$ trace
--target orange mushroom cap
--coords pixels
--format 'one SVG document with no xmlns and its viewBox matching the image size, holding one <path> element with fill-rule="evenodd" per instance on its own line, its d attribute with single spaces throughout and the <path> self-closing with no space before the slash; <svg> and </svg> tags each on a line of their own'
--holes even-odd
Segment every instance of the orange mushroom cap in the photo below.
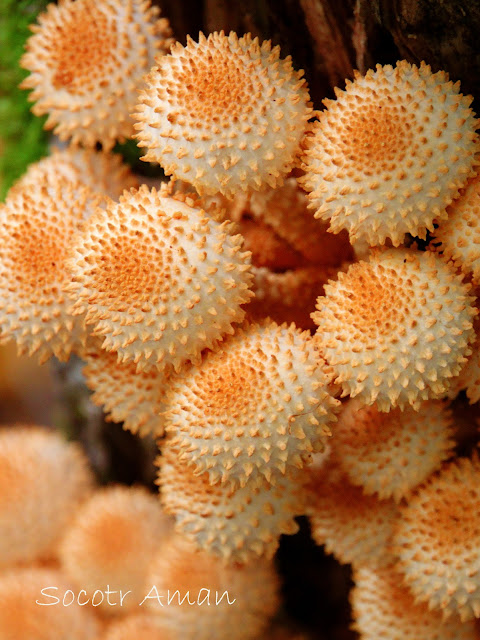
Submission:
<svg viewBox="0 0 480 640">
<path fill-rule="evenodd" d="M 307 191 L 316 217 L 330 222 L 330 230 L 336 233 L 347 228 L 351 239 L 366 238 L 372 246 L 384 244 L 390 238 L 396 247 L 403 242 L 407 233 L 424 238 L 427 230 L 433 231 L 433 221 L 447 218 L 446 207 L 459 195 L 459 190 L 475 172 L 479 145 L 476 132 L 477 121 L 470 107 L 473 97 L 459 94 L 459 83 L 453 84 L 443 70 L 435 74 L 423 61 L 419 67 L 401 60 L 395 67 L 378 65 L 364 76 L 356 72 L 354 82 L 346 81 L 346 91 L 336 90 L 337 100 L 325 100 L 326 110 L 321 113 L 305 143 L 306 148 L 302 167 L 307 174 L 299 180 Z"/>
<path fill-rule="evenodd" d="M 71 138 L 73 142 L 92 147 L 99 141 L 107 150 L 114 146 L 116 139 L 121 141 L 133 135 L 133 121 L 128 117 L 137 102 L 137 91 L 143 82 L 143 75 L 153 66 L 155 54 L 166 53 L 173 41 L 167 19 L 156 19 L 160 10 L 144 0 L 62 0 L 57 4 L 51 3 L 38 19 L 38 24 L 32 27 L 34 34 L 28 41 L 21 65 L 31 73 L 22 83 L 22 88 L 33 90 L 28 99 L 37 102 L 32 109 L 35 115 L 49 114 L 46 126 L 63 140 Z"/>
<path fill-rule="evenodd" d="M 404 579 L 418 600 L 427 602 L 430 608 L 441 610 L 445 617 L 455 614 L 466 620 L 480 616 L 480 562 L 478 550 L 480 545 L 480 461 L 476 455 L 473 459 L 459 459 L 449 464 L 419 487 L 415 493 L 401 510 L 393 540 L 393 549 L 398 557 L 398 567 L 404 575 Z"/>
<path fill-rule="evenodd" d="M 281 60 L 279 47 L 272 48 L 269 41 L 260 43 L 249 34 L 239 38 L 233 31 L 227 36 L 222 32 L 209 34 L 208 39 L 200 32 L 198 44 L 187 35 L 187 47 L 175 44 L 170 55 L 156 60 L 156 65 L 146 78 L 147 89 L 140 94 L 140 103 L 135 114 L 138 144 L 149 149 L 143 160 L 160 163 L 168 175 L 173 175 L 193 185 L 201 195 L 220 192 L 231 198 L 238 192 L 280 185 L 288 172 L 293 168 L 311 110 L 308 92 L 302 71 L 294 71 L 290 57 Z"/>
<path fill-rule="evenodd" d="M 278 547 L 280 535 L 297 533 L 298 526 L 293 518 L 303 513 L 305 506 L 299 471 L 291 477 L 281 476 L 274 487 L 262 478 L 248 482 L 243 488 L 233 488 L 225 484 L 211 485 L 208 473 L 198 474 L 180 460 L 178 448 L 170 447 L 168 437 L 162 446 L 162 454 L 157 462 L 160 469 L 157 482 L 160 486 L 160 496 L 166 512 L 175 516 L 177 532 L 182 533 L 198 547 L 221 558 L 226 562 L 248 563 L 257 561 L 259 557 L 271 558 Z"/>
<path fill-rule="evenodd" d="M 387 411 L 397 406 L 403 408 L 409 404 L 418 409 L 422 400 L 441 397 L 447 390 L 450 379 L 459 373 L 471 351 L 469 345 L 475 338 L 472 321 L 477 312 L 473 306 L 474 298 L 469 295 L 470 289 L 452 269 L 434 253 L 399 248 L 375 252 L 369 262 L 361 262 L 351 265 L 346 273 L 340 272 L 336 281 L 325 285 L 325 295 L 317 300 L 317 310 L 312 316 L 319 328 L 316 334 L 321 352 L 337 375 L 336 382 L 342 385 L 344 395 L 357 396 L 365 404 L 377 403 L 379 411 Z"/>
</svg>

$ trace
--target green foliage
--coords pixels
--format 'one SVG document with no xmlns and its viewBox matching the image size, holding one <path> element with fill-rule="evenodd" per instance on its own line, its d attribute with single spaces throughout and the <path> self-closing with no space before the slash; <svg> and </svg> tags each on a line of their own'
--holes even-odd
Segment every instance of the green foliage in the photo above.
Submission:
<svg viewBox="0 0 480 640">
<path fill-rule="evenodd" d="M 36 118 L 30 111 L 31 104 L 27 101 L 28 92 L 20 90 L 18 85 L 28 73 L 19 67 L 19 61 L 23 53 L 25 41 L 30 35 L 29 25 L 34 22 L 38 13 L 46 7 L 48 0 L 0 0 L 0 200 L 2 200 L 12 183 L 23 174 L 28 164 L 37 160 L 48 152 L 48 134 L 43 130 L 44 118 Z"/>
<path fill-rule="evenodd" d="M 145 150 L 138 147 L 134 140 L 127 140 L 124 144 L 117 143 L 113 150 L 113 151 L 122 155 L 125 162 L 130 165 L 130 166 L 135 173 L 151 178 L 166 178 L 162 168 L 158 164 L 140 161 L 140 157 L 145 154 Z"/>
</svg>

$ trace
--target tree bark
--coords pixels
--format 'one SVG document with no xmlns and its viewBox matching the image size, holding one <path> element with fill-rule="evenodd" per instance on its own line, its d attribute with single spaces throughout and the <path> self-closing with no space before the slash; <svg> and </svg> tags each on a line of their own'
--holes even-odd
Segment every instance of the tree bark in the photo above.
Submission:
<svg viewBox="0 0 480 640">
<path fill-rule="evenodd" d="M 425 60 L 435 71 L 443 69 L 449 72 L 452 80 L 461 80 L 463 92 L 480 96 L 480 50 L 478 46 L 478 35 L 480 31 L 480 3 L 476 0 L 244 0 L 238 3 L 227 0 L 158 0 L 165 14 L 171 21 L 175 36 L 184 43 L 188 32 L 196 40 L 200 29 L 207 33 L 216 30 L 235 31 L 240 34 L 248 32 L 281 46 L 283 55 L 292 55 L 296 67 L 305 69 L 315 107 L 320 109 L 322 97 L 331 97 L 334 85 L 343 88 L 345 78 L 351 78 L 355 68 L 363 72 L 377 64 L 394 64 L 399 58 L 415 63 Z"/>
</svg>

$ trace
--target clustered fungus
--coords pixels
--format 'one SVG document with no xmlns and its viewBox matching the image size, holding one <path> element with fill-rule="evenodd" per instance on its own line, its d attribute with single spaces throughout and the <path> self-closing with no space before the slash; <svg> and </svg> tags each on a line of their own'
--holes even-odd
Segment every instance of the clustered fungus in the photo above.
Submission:
<svg viewBox="0 0 480 640">
<path fill-rule="evenodd" d="M 436 640 L 474 640 L 478 637 L 475 625 L 462 623 L 457 617 L 445 621 L 423 603 L 417 603 L 409 590 L 401 584 L 401 577 L 390 569 L 373 569 L 369 567 L 362 567 L 354 571 L 355 586 L 351 594 L 351 602 L 355 619 L 354 628 L 365 639 L 405 640 L 409 638 Z"/>
<path fill-rule="evenodd" d="M 143 488 L 130 488 L 118 486 L 99 490 L 77 511 L 76 516 L 62 542 L 59 552 L 59 556 L 65 573 L 73 584 L 86 591 L 86 597 L 91 597 L 97 589 L 102 590 L 107 584 L 112 592 L 130 592 L 121 605 L 123 612 L 135 610 L 143 599 L 146 580 L 152 559 L 158 547 L 159 540 L 167 536 L 171 528 L 171 521 L 161 510 L 157 500 Z M 98 605 L 108 612 L 112 606 L 107 600 Z"/>
<path fill-rule="evenodd" d="M 58 640 L 58 638 L 69 638 L 69 640 L 92 640 L 98 636 L 100 626 L 92 610 L 73 602 L 68 606 L 40 606 L 37 602 L 45 604 L 52 601 L 41 596 L 42 591 L 50 586 L 54 587 L 62 594 L 71 589 L 71 585 L 60 571 L 29 567 L 12 569 L 0 576 L 0 599 L 2 603 L 0 610 L 0 637 L 7 639 L 50 640 Z M 53 591 L 48 591 L 48 595 L 52 595 Z"/>
<path fill-rule="evenodd" d="M 177 532 L 183 534 L 199 547 L 219 556 L 228 562 L 250 563 L 262 556 L 271 558 L 278 547 L 280 534 L 293 534 L 299 530 L 294 518 L 305 511 L 304 496 L 298 471 L 294 476 L 279 477 L 274 486 L 262 477 L 257 481 L 246 483 L 244 487 L 234 488 L 226 483 L 211 484 L 208 473 L 197 474 L 190 467 L 180 460 L 180 449 L 170 446 L 168 439 L 162 448 L 162 455 L 158 458 L 159 470 L 158 482 L 161 488 L 161 499 L 166 512 L 175 516 Z"/>
<path fill-rule="evenodd" d="M 17 343 L 19 352 L 31 355 L 36 353 L 41 362 L 54 355 L 60 360 L 67 360 L 72 350 L 79 350 L 86 341 L 86 333 L 83 317 L 75 318 L 69 312 L 70 302 L 64 288 L 70 281 L 70 273 L 66 266 L 73 239 L 87 216 L 100 202 L 100 196 L 80 182 L 72 182 L 60 179 L 56 184 L 36 184 L 31 188 L 27 183 L 23 189 L 15 189 L 13 193 L 0 208 L 1 223 L 0 232 L 0 242 L 2 246 L 2 258 L 0 264 L 0 339 L 4 342 L 14 339 Z"/>
<path fill-rule="evenodd" d="M 89 468 L 87 459 L 78 445 L 65 443 L 57 434 L 38 427 L 18 425 L 11 427 L 4 426 L 0 431 L 1 496 L 0 501 L 0 568 L 50 559 L 55 553 L 55 548 L 76 511 L 89 494 L 93 487 L 93 475 Z"/>
<path fill-rule="evenodd" d="M 29 39 L 26 52 L 20 64 L 31 73 L 23 82 L 23 88 L 34 89 L 28 98 L 36 103 L 32 109 L 36 115 L 48 114 L 47 127 L 52 128 L 62 141 L 69 139 L 92 148 L 99 141 L 107 151 L 119 140 L 131 137 L 134 125 L 129 116 L 136 104 L 138 88 L 142 85 L 144 75 L 153 64 L 156 54 L 167 52 L 172 42 L 168 21 L 157 18 L 159 10 L 144 0 L 80 0 L 62 0 L 57 4 L 51 3 L 39 19 L 39 24 L 33 27 L 34 35 Z"/>
<path fill-rule="evenodd" d="M 41 15 L 23 58 L 35 114 L 48 114 L 47 126 L 70 145 L 31 166 L 0 206 L 0 343 L 17 342 L 19 353 L 66 360 L 73 353 L 84 362 L 83 378 L 108 419 L 158 445 L 158 499 L 139 486 L 97 488 L 79 448 L 38 427 L 7 427 L 0 430 L 0 636 L 17 639 L 128 640 L 250 640 L 302 637 L 268 624 L 280 605 L 279 582 L 272 560 L 283 535 L 298 531 L 297 516 L 307 515 L 315 543 L 354 568 L 351 601 L 355 628 L 363 640 L 474 640 L 474 618 L 480 618 L 479 543 L 479 458 L 458 456 L 454 398 L 462 388 L 472 404 L 480 400 L 478 293 L 479 140 L 471 96 L 463 96 L 445 73 L 403 61 L 358 75 L 320 112 L 314 111 L 303 74 L 269 42 L 222 31 L 174 45 L 169 25 L 146 0 L 60 0 Z M 231 591 L 236 605 L 156 607 L 154 598 L 139 612 L 136 606 L 155 584 L 160 597 L 169 588 L 198 597 L 205 588 Z M 146 161 L 159 163 L 171 180 L 150 188 L 110 151 L 116 141 L 135 136 Z M 63 589 L 83 589 L 92 607 L 32 607 L 28 598 L 50 582 Z M 121 608 L 92 600 L 107 587 L 131 595 Z"/>
<path fill-rule="evenodd" d="M 215 607 L 210 606 L 195 608 L 187 607 L 176 599 L 167 607 L 162 606 L 156 598 L 148 601 L 146 607 L 158 613 L 158 619 L 164 629 L 175 638 L 181 637 L 187 640 L 223 640 L 227 637 L 233 640 L 246 640 L 257 637 L 267 628 L 270 618 L 277 611 L 279 604 L 279 579 L 272 563 L 267 560 L 259 560 L 254 566 L 242 566 L 234 564 L 227 566 L 210 554 L 197 549 L 182 537 L 174 535 L 164 543 L 162 550 L 153 558 L 148 583 L 154 585 L 158 594 L 166 599 L 172 584 L 182 594 L 188 593 L 191 600 L 198 602 L 209 597 L 206 588 L 215 593 Z M 230 599 L 236 593 L 234 604 Z"/>
<path fill-rule="evenodd" d="M 354 566 L 383 566 L 391 564 L 391 555 L 387 550 L 392 538 L 393 528 L 398 512 L 395 502 L 388 500 L 380 501 L 373 497 L 363 494 L 361 489 L 352 485 L 339 467 L 329 461 L 319 468 L 314 468 L 310 471 L 306 485 L 308 498 L 306 512 L 309 517 L 313 538 L 317 544 L 324 546 L 326 551 L 334 555 L 341 563 L 348 563 Z"/>
<path fill-rule="evenodd" d="M 97 345 L 96 349 L 87 349 L 84 358 L 86 365 L 83 370 L 86 385 L 92 390 L 91 401 L 102 407 L 107 420 L 123 424 L 125 429 L 141 436 L 152 434 L 156 437 L 161 437 L 164 432 L 165 420 L 163 415 L 168 406 L 165 401 L 165 394 L 169 384 L 170 373 L 155 367 L 150 367 L 137 372 L 137 367 L 134 362 L 118 363 L 118 353 L 104 350 Z"/>
<path fill-rule="evenodd" d="M 478 520 L 480 493 L 479 487 L 480 461 L 475 456 L 473 459 L 461 459 L 452 462 L 435 475 L 430 477 L 402 509 L 394 537 L 394 545 L 398 558 L 398 567 L 405 577 L 406 582 L 419 601 L 427 602 L 431 608 L 440 609 L 446 618 L 455 613 L 465 620 L 480 617 L 480 586 L 478 560 L 479 533 Z"/>
<path fill-rule="evenodd" d="M 243 320 L 245 312 L 240 306 L 251 298 L 248 253 L 241 251 L 241 235 L 231 235 L 231 223 L 216 223 L 201 210 L 171 198 L 163 197 L 154 189 L 142 188 L 124 193 L 118 203 L 112 203 L 104 210 L 98 209 L 77 236 L 70 261 L 72 277 L 68 290 L 72 300 L 71 312 L 75 315 L 85 315 L 85 322 L 93 327 L 95 335 L 105 336 L 102 348 L 117 352 L 124 362 L 135 362 L 140 370 L 150 365 L 177 370 L 190 359 L 198 363 L 203 349 L 211 348 L 233 330 L 232 324 Z"/>
<path fill-rule="evenodd" d="M 330 395 L 328 387 L 332 377 L 324 371 L 324 364 L 315 351 L 311 336 L 291 327 L 268 322 L 259 325 L 253 324 L 237 330 L 236 334 L 225 343 L 223 349 L 207 355 L 199 367 L 186 373 L 180 380 L 172 383 L 167 402 L 169 409 L 166 415 L 166 430 L 171 435 L 170 446 L 179 448 L 181 460 L 194 467 L 198 473 L 206 472 L 213 484 L 219 481 L 243 486 L 261 475 L 274 484 L 277 477 L 290 469 L 303 468 L 311 459 L 311 453 L 323 449 L 327 437 L 331 435 L 329 425 L 334 421 L 339 402 Z"/>
<path fill-rule="evenodd" d="M 423 63 L 419 67 L 401 60 L 395 67 L 377 65 L 376 71 L 371 70 L 364 76 L 356 73 L 354 82 L 346 81 L 346 91 L 336 90 L 337 100 L 324 100 L 326 107 L 312 127 L 312 135 L 307 137 L 303 165 L 305 176 L 300 180 L 307 190 L 317 217 L 330 222 L 330 229 L 335 233 L 347 228 L 352 240 L 363 237 L 372 245 L 383 245 L 388 238 L 397 246 L 403 242 L 407 233 L 424 238 L 427 229 L 433 232 L 433 221 L 447 218 L 446 207 L 459 195 L 459 191 L 475 173 L 478 139 L 475 131 L 477 123 L 470 107 L 472 98 L 459 94 L 459 83 L 453 84 L 445 72 L 432 73 L 430 67 Z"/>
<path fill-rule="evenodd" d="M 56 185 L 60 177 L 69 182 L 80 182 L 97 193 L 118 200 L 124 190 L 139 186 L 139 182 L 130 169 L 123 161 L 121 155 L 103 151 L 98 151 L 74 146 L 70 146 L 64 150 L 54 149 L 50 155 L 37 162 L 30 165 L 24 175 L 14 185 L 15 190 L 25 190 L 29 187 L 34 188 L 40 183 Z"/>
<path fill-rule="evenodd" d="M 336 382 L 342 385 L 343 395 L 360 398 L 367 405 L 375 403 L 380 411 L 411 405 L 418 409 L 422 400 L 442 397 L 447 392 L 449 381 L 458 374 L 471 352 L 470 346 L 475 337 L 472 321 L 477 312 L 473 305 L 475 298 L 469 295 L 470 287 L 444 262 L 435 254 L 410 249 L 398 248 L 379 251 L 367 262 L 363 261 L 353 264 L 346 273 L 339 273 L 338 280 L 325 285 L 325 295 L 317 300 L 317 310 L 313 317 L 318 327 L 316 337 L 326 360 L 334 369 L 337 375 Z"/>
<path fill-rule="evenodd" d="M 149 149 L 143 160 L 159 162 L 167 173 L 192 184 L 200 194 L 214 194 L 218 192 L 233 197 L 237 191 L 252 191 L 269 185 L 275 187 L 281 184 L 296 162 L 302 138 L 312 111 L 303 72 L 294 71 L 290 57 L 281 60 L 279 47 L 272 48 L 269 41 L 261 43 L 248 34 L 240 38 L 232 32 L 227 36 L 222 32 L 210 34 L 207 38 L 201 33 L 198 44 L 189 37 L 186 48 L 178 43 L 172 48 L 171 55 L 156 59 L 157 65 L 146 78 L 147 87 L 140 95 L 140 105 L 136 115 L 139 145 Z"/>
<path fill-rule="evenodd" d="M 402 411 L 397 408 L 387 413 L 379 412 L 375 405 L 365 407 L 359 399 L 352 399 L 345 405 L 335 429 L 335 439 L 333 443 L 333 452 L 336 460 L 354 485 L 361 486 L 366 494 L 375 494 L 381 499 L 393 498 L 397 503 L 440 467 L 441 463 L 451 456 L 455 445 L 454 437 L 454 422 L 452 412 L 440 401 L 428 401 L 422 404 L 417 412 L 410 407 Z"/>
<path fill-rule="evenodd" d="M 447 209 L 448 219 L 442 222 L 433 234 L 432 245 L 446 258 L 452 261 L 454 265 L 466 275 L 471 277 L 475 285 L 480 284 L 480 177 L 475 176 L 468 183 L 459 196 Z"/>
</svg>

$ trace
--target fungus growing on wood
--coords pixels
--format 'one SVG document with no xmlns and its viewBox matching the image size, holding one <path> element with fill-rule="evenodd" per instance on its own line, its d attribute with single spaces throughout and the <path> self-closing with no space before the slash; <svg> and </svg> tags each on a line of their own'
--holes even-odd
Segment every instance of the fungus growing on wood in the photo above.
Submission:
<svg viewBox="0 0 480 640">
<path fill-rule="evenodd" d="M 27 42 L 27 49 L 20 64 L 31 73 L 22 83 L 22 88 L 33 90 L 28 99 L 36 102 L 31 111 L 36 115 L 49 114 L 46 126 L 63 140 L 71 138 L 73 142 L 92 147 L 99 141 L 107 151 L 118 141 L 133 136 L 133 122 L 129 116 L 136 105 L 138 88 L 143 86 L 143 77 L 153 64 L 156 55 L 167 52 L 172 43 L 170 28 L 167 19 L 156 19 L 160 10 L 144 0 L 61 0 L 58 4 L 50 3 L 32 28 L 34 33 Z"/>
<path fill-rule="evenodd" d="M 162 626 L 175 638 L 186 640 L 223 640 L 227 637 L 232 640 L 251 640 L 263 632 L 279 606 L 279 580 L 272 562 L 260 559 L 253 566 L 241 566 L 237 564 L 224 565 L 217 557 L 198 549 L 181 536 L 174 534 L 152 560 L 147 584 L 155 587 L 152 596 L 158 593 L 163 602 L 167 602 L 170 594 L 170 606 L 166 607 L 159 604 L 159 600 L 153 597 L 146 602 L 146 608 L 156 613 Z M 189 602 L 194 602 L 197 606 L 188 605 L 187 601 L 180 603 L 187 593 Z M 180 593 L 180 598 L 173 595 L 176 590 Z"/>
<path fill-rule="evenodd" d="M 67 531 L 60 548 L 62 567 L 69 579 L 80 589 L 84 589 L 90 599 L 97 588 L 101 591 L 108 585 L 111 590 L 117 592 L 131 592 L 121 605 L 121 612 L 136 610 L 144 595 L 145 586 L 152 558 L 171 531 L 172 522 L 162 511 L 157 499 L 143 488 L 113 486 L 96 492 L 77 512 L 75 519 Z M 112 612 L 107 598 L 99 605 L 102 610 Z"/>
<path fill-rule="evenodd" d="M 311 461 L 312 452 L 323 450 L 326 440 L 331 433 L 329 425 L 336 420 L 335 414 L 340 404 L 330 393 L 328 387 L 332 377 L 324 369 L 325 364 L 316 351 L 310 335 L 291 326 L 266 321 L 260 325 L 251 324 L 237 330 L 234 336 L 224 342 L 221 350 L 207 354 L 200 366 L 192 368 L 172 383 L 168 396 L 168 411 L 166 415 L 166 430 L 171 434 L 171 446 L 178 447 L 182 463 L 192 466 L 198 474 L 206 471 L 212 484 L 220 481 L 242 486 L 261 475 L 273 483 L 290 469 L 301 468 Z"/>
<path fill-rule="evenodd" d="M 363 567 L 355 570 L 353 576 L 355 584 L 350 596 L 354 621 L 352 628 L 360 634 L 362 640 L 406 640 L 407 638 L 428 640 L 476 640 L 478 636 L 473 622 L 463 623 L 455 616 L 444 622 L 439 612 L 430 610 L 425 604 L 416 602 L 410 590 L 401 584 L 401 576 L 391 568 L 385 569 Z"/>
<path fill-rule="evenodd" d="M 1 574 L 0 581 L 0 637 L 6 640 L 58 640 L 64 638 L 70 640 L 91 640 L 98 636 L 99 625 L 91 609 L 71 600 L 75 595 L 64 575 L 59 571 L 36 568 L 24 568 L 9 571 Z M 65 605 L 62 603 L 65 596 Z"/>
<path fill-rule="evenodd" d="M 0 221 L 0 340 L 4 342 L 15 340 L 20 354 L 37 355 L 40 363 L 54 355 L 60 360 L 67 360 L 72 350 L 77 350 L 84 344 L 87 334 L 82 317 L 74 318 L 69 312 L 70 302 L 64 290 L 70 279 L 66 263 L 73 240 L 82 223 L 100 202 L 100 196 L 78 182 L 71 182 L 61 179 L 55 184 L 27 186 L 23 189 L 16 189 L 1 208 Z"/>
<path fill-rule="evenodd" d="M 117 352 L 124 362 L 136 362 L 139 369 L 154 365 L 161 369 L 173 366 L 177 370 L 187 361 L 199 362 L 202 349 L 215 347 L 226 335 L 233 333 L 233 324 L 243 320 L 246 312 L 240 307 L 252 297 L 249 287 L 252 277 L 249 273 L 249 254 L 241 251 L 242 236 L 230 234 L 232 223 L 217 223 L 201 210 L 142 186 L 138 191 L 132 190 L 121 197 L 119 203 L 110 203 L 106 210 L 97 210 L 77 237 L 70 261 L 72 281 L 68 288 L 72 301 L 72 313 L 85 315 L 87 325 L 92 325 L 94 335 L 104 337 L 103 348 Z"/>
<path fill-rule="evenodd" d="M 478 521 L 480 512 L 480 462 L 476 455 L 473 459 L 461 458 L 447 465 L 418 489 L 401 511 L 394 536 L 393 552 L 398 556 L 398 567 L 404 575 L 404 579 L 418 600 L 427 602 L 430 608 L 442 610 L 445 617 L 455 614 L 466 620 L 480 617 L 480 561 L 478 551 L 480 543 L 480 529 Z"/>
<path fill-rule="evenodd" d="M 346 273 L 340 272 L 336 281 L 325 285 L 325 295 L 317 300 L 317 310 L 312 316 L 319 328 L 316 335 L 323 355 L 337 375 L 336 382 L 342 385 L 344 395 L 357 396 L 365 404 L 376 404 L 379 411 L 387 411 L 397 406 L 403 408 L 409 404 L 418 409 L 422 400 L 441 397 L 448 389 L 449 380 L 459 373 L 471 350 L 468 345 L 475 339 L 472 321 L 477 312 L 473 305 L 474 298 L 469 295 L 470 289 L 452 269 L 434 253 L 401 248 L 377 251 L 368 262 L 361 262 L 351 265 Z"/>
<path fill-rule="evenodd" d="M 312 127 L 312 135 L 306 137 L 303 165 L 306 175 L 299 180 L 307 191 L 316 217 L 330 222 L 330 230 L 336 233 L 347 228 L 351 239 L 364 238 L 372 245 L 382 245 L 389 238 L 396 247 L 403 242 L 407 233 L 424 238 L 427 230 L 433 231 L 433 221 L 447 218 L 446 208 L 458 195 L 460 190 L 475 173 L 475 155 L 479 149 L 476 131 L 477 121 L 470 107 L 473 97 L 459 94 L 459 83 L 452 84 L 444 70 L 434 73 L 423 61 L 419 67 L 401 60 L 395 67 L 378 65 L 364 76 L 356 72 L 354 82 L 346 81 L 346 91 L 336 90 L 337 100 L 324 100 L 327 109 L 319 114 L 319 119 Z"/>
<path fill-rule="evenodd" d="M 42 428 L 18 425 L 0 429 L 0 566 L 5 567 L 21 563 L 25 564 L 39 559 L 50 558 L 55 555 L 58 541 L 79 506 L 87 497 L 93 485 L 93 477 L 88 467 L 88 461 L 78 445 L 66 442 L 55 433 Z"/>
<path fill-rule="evenodd" d="M 227 36 L 222 32 L 210 34 L 207 39 L 201 32 L 198 44 L 187 35 L 187 47 L 176 44 L 169 56 L 157 58 L 156 65 L 146 79 L 147 87 L 140 95 L 140 103 L 136 114 L 139 146 L 149 149 L 143 159 L 160 163 L 166 172 L 193 185 L 201 195 L 220 192 L 232 198 L 238 192 L 278 186 L 294 166 L 311 110 L 308 91 L 302 71 L 294 71 L 290 57 L 281 60 L 279 47 L 272 48 L 268 40 L 261 44 L 249 34 L 239 38 L 233 31 Z"/>
<path fill-rule="evenodd" d="M 397 503 L 406 496 L 419 484 L 426 480 L 429 475 L 440 467 L 441 463 L 451 456 L 455 445 L 454 437 L 454 424 L 452 412 L 441 401 L 425 401 L 417 411 L 409 407 L 402 411 L 397 408 L 387 413 L 379 412 L 376 406 L 365 406 L 356 398 L 349 401 L 344 407 L 335 426 L 335 437 L 332 444 L 336 459 L 353 484 L 361 486 L 366 494 L 376 494 L 381 499 L 393 498 Z"/>
<path fill-rule="evenodd" d="M 171 447 L 167 438 L 162 447 L 162 455 L 158 458 L 159 474 L 157 482 L 160 486 L 160 496 L 166 512 L 175 516 L 177 532 L 183 534 L 198 547 L 223 559 L 225 563 L 230 562 L 248 563 L 258 561 L 258 557 L 271 558 L 278 547 L 280 535 L 297 533 L 298 526 L 293 518 L 305 512 L 304 496 L 298 472 L 291 477 L 279 476 L 275 487 L 262 478 L 249 482 L 242 488 L 233 488 L 226 484 L 211 485 L 208 473 L 198 475 L 187 465 L 180 460 L 178 448 Z"/>
</svg>

